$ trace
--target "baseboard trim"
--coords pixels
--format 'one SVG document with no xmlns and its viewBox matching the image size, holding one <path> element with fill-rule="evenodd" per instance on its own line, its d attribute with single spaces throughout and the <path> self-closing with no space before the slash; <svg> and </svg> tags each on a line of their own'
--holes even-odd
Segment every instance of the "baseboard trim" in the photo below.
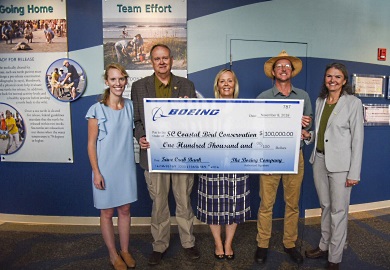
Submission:
<svg viewBox="0 0 390 270">
<path fill-rule="evenodd" d="M 369 203 L 361 204 L 350 205 L 349 209 L 349 213 L 354 213 L 358 212 L 376 210 L 390 207 L 390 200 L 385 200 L 387 201 L 382 201 Z M 315 209 L 309 209 L 305 210 L 305 218 L 308 218 L 321 216 L 321 208 L 317 208 Z"/>
<path fill-rule="evenodd" d="M 45 216 L 27 215 L 5 214 L 0 214 L 0 225 L 7 222 L 12 223 L 33 224 L 42 225 L 40 224 L 51 225 L 64 225 L 99 226 L 100 222 L 100 217 L 86 217 L 64 216 Z M 361 204 L 351 205 L 349 211 L 351 213 L 374 210 L 385 208 L 390 208 L 390 199 L 385 201 L 376 202 Z M 132 217 L 131 222 L 132 226 L 150 226 L 151 217 Z M 321 208 L 315 209 L 309 209 L 305 210 L 305 218 L 317 217 L 321 215 Z M 176 218 L 171 216 L 171 225 L 177 225 Z M 195 220 L 194 225 L 205 225 L 205 224 L 196 219 Z M 114 224 L 117 225 L 117 219 L 115 216 L 113 219 Z"/>
<path fill-rule="evenodd" d="M 26 215 L 4 214 L 0 214 L 0 225 L 7 222 L 12 223 L 30 224 L 43 225 L 41 224 L 50 225 L 63 225 L 86 226 L 100 226 L 100 217 L 86 217 L 64 216 L 40 216 Z M 151 222 L 151 217 L 131 217 L 131 226 L 150 226 Z M 176 218 L 171 216 L 171 225 L 177 225 Z M 196 219 L 195 218 L 194 225 L 202 225 L 205 224 Z M 113 222 L 116 227 L 117 224 L 117 217 L 113 217 Z"/>
</svg>

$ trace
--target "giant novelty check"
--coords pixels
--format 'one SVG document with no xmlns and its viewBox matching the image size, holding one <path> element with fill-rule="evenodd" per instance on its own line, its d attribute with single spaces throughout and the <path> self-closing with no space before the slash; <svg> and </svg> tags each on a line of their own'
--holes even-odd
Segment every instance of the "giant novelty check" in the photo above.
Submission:
<svg viewBox="0 0 390 270">
<path fill-rule="evenodd" d="M 279 100 L 241 99 L 159 99 L 144 99 L 146 134 L 146 139 L 151 143 L 148 152 L 149 171 L 154 172 L 167 172 L 220 173 L 224 172 L 235 173 L 297 173 L 300 147 L 301 125 L 301 120 L 303 112 L 303 100 Z"/>
</svg>

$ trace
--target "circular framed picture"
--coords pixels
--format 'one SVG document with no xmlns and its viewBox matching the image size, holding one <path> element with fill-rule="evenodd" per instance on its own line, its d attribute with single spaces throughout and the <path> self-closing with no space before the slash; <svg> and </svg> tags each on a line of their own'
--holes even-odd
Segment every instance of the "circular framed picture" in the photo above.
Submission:
<svg viewBox="0 0 390 270">
<path fill-rule="evenodd" d="M 72 102 L 78 99 L 82 95 L 86 88 L 86 75 L 82 67 L 75 61 L 71 59 L 67 58 L 62 58 L 55 61 L 51 64 L 47 70 L 46 75 L 46 84 L 48 92 L 56 99 L 63 102 Z"/>
</svg>

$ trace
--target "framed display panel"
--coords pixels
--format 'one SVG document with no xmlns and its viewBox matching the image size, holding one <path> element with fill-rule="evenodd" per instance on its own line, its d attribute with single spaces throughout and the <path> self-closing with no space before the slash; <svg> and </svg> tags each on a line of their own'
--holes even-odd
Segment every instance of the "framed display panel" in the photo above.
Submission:
<svg viewBox="0 0 390 270">
<path fill-rule="evenodd" d="M 387 86 L 388 84 L 387 95 L 387 99 L 390 99 L 390 75 L 388 78 L 388 83 Z"/>
<path fill-rule="evenodd" d="M 382 75 L 371 75 L 353 74 L 352 81 L 352 83 L 353 91 L 356 96 L 369 97 L 384 97 L 385 93 L 385 80 L 386 76 Z"/>
<path fill-rule="evenodd" d="M 390 125 L 390 105 L 382 104 L 363 104 L 364 121 L 364 125 L 369 126 L 382 125 L 382 126 L 386 125 Z"/>
</svg>

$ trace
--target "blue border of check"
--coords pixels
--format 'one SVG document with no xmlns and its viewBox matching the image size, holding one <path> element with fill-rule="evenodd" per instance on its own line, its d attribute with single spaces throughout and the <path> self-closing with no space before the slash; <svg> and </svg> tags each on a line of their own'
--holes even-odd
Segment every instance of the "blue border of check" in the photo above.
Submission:
<svg viewBox="0 0 390 270">
<path fill-rule="evenodd" d="M 165 102 L 172 103 L 272 103 L 293 104 L 299 104 L 299 101 L 279 100 L 274 100 L 276 101 L 270 100 L 246 100 L 232 99 L 234 100 L 216 99 L 209 100 L 201 99 L 154 99 L 152 100 L 146 99 L 146 102 L 163 103 L 167 103 Z"/>
</svg>

